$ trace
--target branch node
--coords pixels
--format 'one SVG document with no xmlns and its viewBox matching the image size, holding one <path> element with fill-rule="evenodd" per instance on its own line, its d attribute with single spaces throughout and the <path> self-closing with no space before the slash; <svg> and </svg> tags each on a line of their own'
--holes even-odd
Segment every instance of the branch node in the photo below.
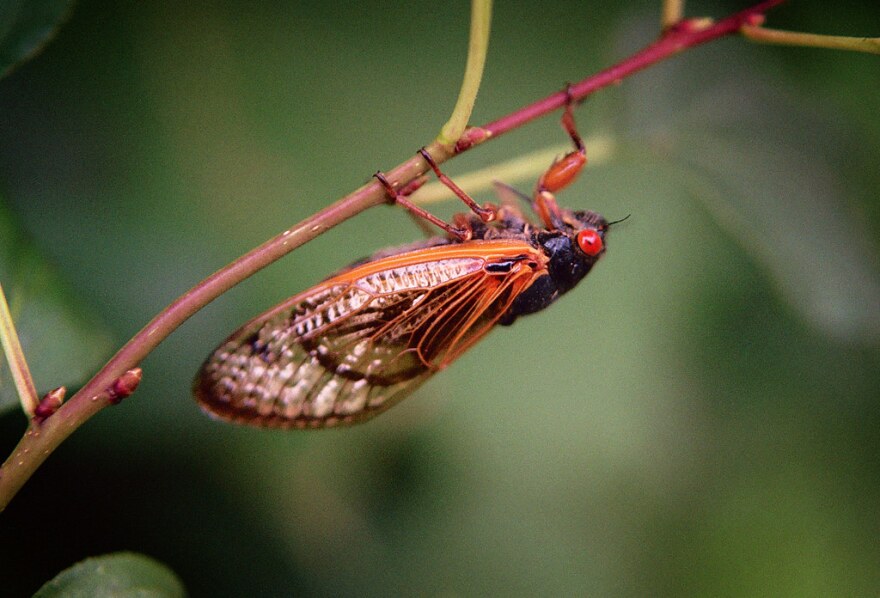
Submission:
<svg viewBox="0 0 880 598">
<path fill-rule="evenodd" d="M 62 404 L 67 390 L 65 386 L 61 386 L 50 391 L 40 400 L 33 413 L 33 420 L 35 424 L 41 424 L 58 410 Z"/>
</svg>

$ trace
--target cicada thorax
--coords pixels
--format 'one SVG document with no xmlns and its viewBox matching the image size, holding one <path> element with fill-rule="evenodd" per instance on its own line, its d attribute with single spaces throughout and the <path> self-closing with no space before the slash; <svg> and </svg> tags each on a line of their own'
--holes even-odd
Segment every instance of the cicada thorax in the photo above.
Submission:
<svg viewBox="0 0 880 598">
<path fill-rule="evenodd" d="M 364 420 L 387 408 L 452 361 L 489 331 L 509 308 L 517 296 L 545 271 L 547 260 L 543 254 L 523 241 L 475 241 L 435 246 L 369 261 L 346 271 L 293 298 L 240 328 L 208 358 L 196 380 L 195 395 L 208 411 L 223 418 L 256 425 L 278 427 L 324 427 Z"/>
</svg>

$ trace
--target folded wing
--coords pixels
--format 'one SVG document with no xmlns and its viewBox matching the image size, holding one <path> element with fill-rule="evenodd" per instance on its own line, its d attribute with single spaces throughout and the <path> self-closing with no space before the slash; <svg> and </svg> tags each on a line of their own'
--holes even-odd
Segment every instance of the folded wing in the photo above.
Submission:
<svg viewBox="0 0 880 598">
<path fill-rule="evenodd" d="M 249 322 L 230 337 L 207 359 L 195 381 L 195 395 L 206 410 L 224 419 L 260 426 L 290 428 L 315 428 L 356 423 L 377 414 L 404 398 L 434 373 L 450 363 L 492 328 L 514 299 L 546 271 L 546 257 L 523 241 L 475 241 L 420 250 L 368 262 L 346 271 L 298 295 Z"/>
</svg>

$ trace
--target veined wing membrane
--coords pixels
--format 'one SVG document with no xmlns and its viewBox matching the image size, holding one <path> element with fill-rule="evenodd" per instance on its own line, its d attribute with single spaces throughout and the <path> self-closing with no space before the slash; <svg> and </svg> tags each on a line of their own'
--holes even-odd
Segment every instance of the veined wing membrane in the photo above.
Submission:
<svg viewBox="0 0 880 598">
<path fill-rule="evenodd" d="M 358 422 L 380 413 L 410 393 L 435 372 L 443 368 L 489 331 L 517 296 L 545 272 L 546 258 L 527 243 L 482 241 L 429 248 L 369 262 L 346 271 L 293 298 L 244 325 L 209 357 L 196 380 L 195 394 L 205 409 L 221 418 L 262 426 L 289 428 L 327 427 Z"/>
</svg>

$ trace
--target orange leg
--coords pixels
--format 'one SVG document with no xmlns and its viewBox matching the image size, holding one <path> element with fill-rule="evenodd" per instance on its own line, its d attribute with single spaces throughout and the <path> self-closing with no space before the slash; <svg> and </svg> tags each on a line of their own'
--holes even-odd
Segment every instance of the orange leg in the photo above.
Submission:
<svg viewBox="0 0 880 598">
<path fill-rule="evenodd" d="M 395 203 L 406 209 L 412 215 L 416 218 L 429 222 L 442 229 L 451 236 L 457 238 L 462 241 L 468 241 L 472 236 L 472 232 L 468 226 L 461 226 L 457 227 L 449 224 L 420 207 L 416 205 L 407 198 L 408 194 L 414 191 L 412 184 L 399 191 L 390 183 L 381 171 L 377 171 L 373 176 L 382 184 L 388 197 Z"/>
<path fill-rule="evenodd" d="M 440 182 L 448 188 L 460 199 L 484 222 L 489 222 L 494 220 L 496 215 L 496 208 L 490 205 L 480 206 L 465 192 L 452 181 L 448 176 L 441 172 L 438 166 L 425 148 L 420 148 L 419 153 L 434 172 Z"/>
<path fill-rule="evenodd" d="M 382 172 L 378 172 L 373 175 L 383 186 L 390 199 L 405 209 L 418 220 L 424 220 L 442 229 L 452 236 L 464 242 L 472 238 L 472 231 L 466 217 L 460 214 L 456 214 L 451 225 L 418 206 L 408 199 L 409 195 L 425 183 L 424 177 L 417 179 L 412 183 L 399 190 L 395 189 Z M 478 204 L 439 169 L 437 164 L 425 149 L 421 148 L 419 153 L 436 175 L 439 181 L 448 188 L 460 199 L 484 222 L 489 222 L 495 220 L 497 213 L 497 208 L 490 204 L 482 207 Z"/>
<path fill-rule="evenodd" d="M 574 144 L 575 150 L 554 162 L 538 181 L 533 201 L 533 209 L 549 228 L 560 228 L 562 224 L 561 213 L 555 198 L 555 193 L 571 183 L 578 175 L 586 163 L 586 149 L 582 139 L 577 131 L 573 113 L 573 103 L 568 86 L 566 90 L 568 97 L 561 121 L 563 126 Z"/>
</svg>

